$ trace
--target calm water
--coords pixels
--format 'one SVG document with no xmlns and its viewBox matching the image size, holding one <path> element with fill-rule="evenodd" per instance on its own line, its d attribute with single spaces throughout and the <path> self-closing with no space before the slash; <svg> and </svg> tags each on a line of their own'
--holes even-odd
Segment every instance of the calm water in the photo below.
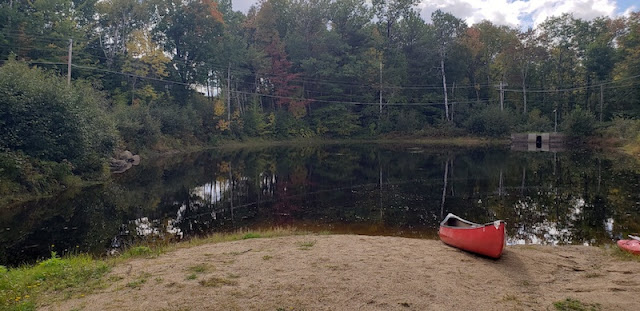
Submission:
<svg viewBox="0 0 640 311">
<path fill-rule="evenodd" d="M 266 228 L 274 226 L 291 226 L 313 231 L 436 238 L 438 225 L 443 216 L 451 212 L 477 222 L 487 222 L 499 218 L 508 221 L 508 243 L 567 244 L 600 244 L 640 231 L 640 169 L 633 160 L 589 152 L 539 153 L 517 152 L 502 148 L 461 149 L 437 146 L 382 145 L 330 145 L 307 147 L 278 147 L 251 150 L 215 151 L 184 155 L 144 162 L 104 185 L 68 191 L 54 198 L 30 202 L 0 209 L 0 264 L 13 265 L 49 256 L 50 251 L 106 254 L 143 240 L 147 242 L 179 240 L 192 236 L 244 228 Z"/>
</svg>

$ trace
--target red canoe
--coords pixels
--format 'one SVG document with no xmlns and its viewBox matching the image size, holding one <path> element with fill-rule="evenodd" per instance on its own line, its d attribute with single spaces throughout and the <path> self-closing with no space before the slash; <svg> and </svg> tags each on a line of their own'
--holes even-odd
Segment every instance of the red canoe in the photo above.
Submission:
<svg viewBox="0 0 640 311">
<path fill-rule="evenodd" d="M 633 254 L 638 255 L 640 254 L 640 241 L 636 240 L 619 240 L 618 239 L 617 244 L 622 250 L 629 252 Z"/>
<path fill-rule="evenodd" d="M 467 251 L 494 258 L 500 258 L 504 249 L 505 241 L 505 222 L 500 220 L 491 223 L 483 224 L 477 224 L 463 219 L 453 214 L 449 213 L 441 223 L 439 233 L 440 239 L 445 243 L 451 246 Z"/>
</svg>

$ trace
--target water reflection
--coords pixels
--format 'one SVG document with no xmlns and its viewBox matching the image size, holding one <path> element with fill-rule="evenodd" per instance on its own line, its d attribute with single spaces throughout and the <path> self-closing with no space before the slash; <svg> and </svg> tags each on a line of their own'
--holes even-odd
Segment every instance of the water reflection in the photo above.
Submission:
<svg viewBox="0 0 640 311">
<path fill-rule="evenodd" d="M 345 145 L 286 147 L 191 154 L 151 161 L 116 177 L 108 184 L 67 192 L 56 198 L 7 207 L 0 210 L 0 264 L 15 264 L 48 256 L 50 251 L 103 253 L 114 252 L 141 240 L 151 243 L 160 243 L 221 231 L 278 226 L 293 226 L 308 230 L 434 238 L 443 215 L 452 212 L 476 222 L 488 222 L 498 218 L 507 220 L 508 244 L 597 244 L 640 231 L 639 190 L 640 174 L 634 162 L 586 152 L 546 153 L 527 153 L 498 148 L 463 149 L 421 146 Z"/>
</svg>

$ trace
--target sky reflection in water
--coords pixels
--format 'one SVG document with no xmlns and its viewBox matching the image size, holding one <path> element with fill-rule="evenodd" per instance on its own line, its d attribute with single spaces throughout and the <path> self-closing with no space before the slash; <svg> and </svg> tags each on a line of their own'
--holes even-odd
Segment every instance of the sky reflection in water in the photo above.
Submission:
<svg viewBox="0 0 640 311">
<path fill-rule="evenodd" d="M 251 150 L 204 152 L 145 162 L 104 185 L 68 191 L 58 197 L 13 206 L 0 213 L 0 246 L 4 251 L 0 258 L 0 264 L 15 264 L 47 256 L 51 250 L 102 253 L 118 250 L 142 240 L 147 243 L 163 242 L 216 232 L 279 226 L 291 226 L 310 231 L 436 238 L 439 221 L 450 212 L 476 222 L 489 222 L 499 218 L 507 221 L 508 244 L 600 244 L 640 231 L 640 173 L 634 161 L 581 151 L 558 153 L 540 153 L 517 152 L 502 148 L 447 148 L 438 146 L 373 145 L 327 145 L 303 147 L 279 147 Z"/>
</svg>

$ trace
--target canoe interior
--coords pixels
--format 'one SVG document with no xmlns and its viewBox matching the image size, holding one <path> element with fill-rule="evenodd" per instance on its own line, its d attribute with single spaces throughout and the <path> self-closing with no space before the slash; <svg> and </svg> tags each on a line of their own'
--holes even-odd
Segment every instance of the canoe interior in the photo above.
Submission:
<svg viewBox="0 0 640 311">
<path fill-rule="evenodd" d="M 478 225 L 462 221 L 460 219 L 452 217 L 453 218 L 449 218 L 444 224 L 445 226 L 454 227 L 469 228 L 478 227 Z"/>
</svg>

